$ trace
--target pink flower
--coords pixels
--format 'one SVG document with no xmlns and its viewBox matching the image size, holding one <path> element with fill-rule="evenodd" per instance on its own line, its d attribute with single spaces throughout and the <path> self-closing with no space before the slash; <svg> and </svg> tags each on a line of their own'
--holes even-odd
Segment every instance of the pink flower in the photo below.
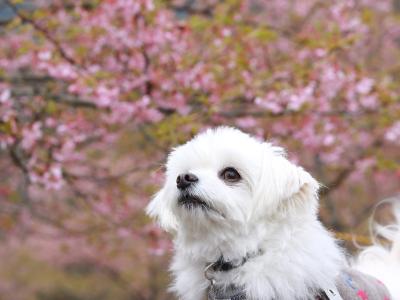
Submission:
<svg viewBox="0 0 400 300">
<path fill-rule="evenodd" d="M 104 85 L 99 85 L 95 91 L 95 98 L 96 104 L 100 107 L 107 107 L 109 106 L 118 99 L 120 92 L 118 88 L 116 87 L 110 88 Z"/>
<path fill-rule="evenodd" d="M 357 84 L 355 88 L 358 93 L 364 95 L 368 94 L 371 91 L 374 84 L 374 80 L 370 78 L 362 78 Z"/>
<path fill-rule="evenodd" d="M 239 127 L 244 128 L 251 128 L 256 126 L 257 124 L 256 120 L 252 117 L 243 117 L 245 118 L 240 118 L 236 120 L 236 123 Z"/>
<path fill-rule="evenodd" d="M 322 48 L 319 48 L 315 50 L 315 55 L 319 58 L 325 57 L 327 54 L 327 50 Z"/>
<path fill-rule="evenodd" d="M 385 135 L 385 139 L 388 141 L 395 143 L 400 144 L 400 121 L 396 121 L 386 132 Z"/>
<path fill-rule="evenodd" d="M 379 104 L 376 93 L 371 95 L 363 96 L 362 95 L 360 101 L 362 106 L 369 109 L 377 109 L 379 106 Z"/>
<path fill-rule="evenodd" d="M 22 131 L 22 139 L 21 144 L 22 148 L 27 149 L 25 150 L 30 150 L 43 135 L 41 127 L 42 127 L 41 123 L 37 122 L 32 125 L 33 126 L 27 127 L 25 127 Z"/>
<path fill-rule="evenodd" d="M 263 98 L 257 97 L 255 100 L 255 104 L 262 108 L 263 108 L 276 114 L 280 113 L 284 110 L 283 109 L 281 105 L 277 103 L 277 96 L 275 92 L 269 92 L 265 98 Z"/>
<path fill-rule="evenodd" d="M 313 95 L 315 88 L 315 82 L 312 82 L 303 88 L 300 88 L 294 91 L 289 97 L 288 109 L 296 111 L 300 109 L 306 102 L 312 102 Z"/>
<path fill-rule="evenodd" d="M 229 28 L 226 27 L 222 29 L 221 33 L 223 37 L 230 37 L 232 34 L 232 30 Z"/>
<path fill-rule="evenodd" d="M 323 137 L 323 145 L 327 146 L 331 146 L 335 141 L 335 139 L 334 135 L 330 134 L 328 134 Z"/>
<path fill-rule="evenodd" d="M 0 91 L 0 104 L 3 103 L 5 103 L 7 100 L 8 102 L 11 96 L 11 92 L 10 89 L 6 88 L 4 89 L 2 90 L 4 91 Z"/>
<path fill-rule="evenodd" d="M 52 53 L 50 51 L 46 50 L 44 51 L 42 51 L 38 53 L 38 57 L 40 60 L 47 61 L 51 59 L 52 55 Z"/>
</svg>

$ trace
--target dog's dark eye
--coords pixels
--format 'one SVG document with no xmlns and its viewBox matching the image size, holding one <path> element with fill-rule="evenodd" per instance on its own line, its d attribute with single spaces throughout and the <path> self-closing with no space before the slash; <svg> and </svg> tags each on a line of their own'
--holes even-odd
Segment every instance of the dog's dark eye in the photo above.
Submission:
<svg viewBox="0 0 400 300">
<path fill-rule="evenodd" d="M 235 168 L 229 167 L 227 167 L 221 171 L 220 176 L 224 181 L 231 182 L 231 183 L 238 182 L 241 178 L 240 174 L 238 172 Z"/>
</svg>

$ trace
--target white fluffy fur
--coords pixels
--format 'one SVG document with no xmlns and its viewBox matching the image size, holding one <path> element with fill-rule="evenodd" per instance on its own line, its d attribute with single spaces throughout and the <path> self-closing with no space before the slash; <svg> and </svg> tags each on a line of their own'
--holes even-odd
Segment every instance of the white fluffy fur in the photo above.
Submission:
<svg viewBox="0 0 400 300">
<path fill-rule="evenodd" d="M 236 129 L 223 127 L 204 132 L 185 144 L 174 149 L 168 158 L 165 184 L 147 207 L 147 213 L 158 220 L 159 224 L 174 236 L 175 253 L 171 268 L 174 278 L 171 289 L 181 300 L 203 300 L 209 283 L 204 276 L 204 267 L 209 262 L 216 261 L 222 254 L 226 260 L 239 259 L 262 248 L 263 254 L 251 259 L 241 267 L 230 271 L 216 273 L 217 284 L 233 284 L 246 286 L 247 299 L 269 299 L 292 300 L 310 299 L 318 288 L 334 285 L 335 276 L 346 263 L 341 250 L 330 233 L 323 227 L 317 218 L 318 200 L 317 193 L 319 186 L 315 179 L 303 169 L 287 160 L 283 150 L 268 143 L 259 141 Z M 205 211 L 199 208 L 190 211 L 177 203 L 179 192 L 176 186 L 176 176 L 188 172 L 195 174 L 199 179 L 194 188 L 194 193 L 213 207 L 216 211 Z M 227 184 L 217 176 L 224 167 L 235 167 L 242 176 L 242 180 L 235 184 Z"/>
<path fill-rule="evenodd" d="M 377 278 L 384 283 L 389 290 L 394 300 L 400 299 L 400 203 L 394 199 L 393 210 L 396 220 L 395 224 L 385 227 L 378 225 L 376 227 L 377 234 L 391 242 L 391 247 L 387 247 L 380 245 L 378 241 L 375 241 L 374 245 L 366 248 L 361 252 L 353 263 L 353 267 L 360 271 L 371 275 Z"/>
</svg>

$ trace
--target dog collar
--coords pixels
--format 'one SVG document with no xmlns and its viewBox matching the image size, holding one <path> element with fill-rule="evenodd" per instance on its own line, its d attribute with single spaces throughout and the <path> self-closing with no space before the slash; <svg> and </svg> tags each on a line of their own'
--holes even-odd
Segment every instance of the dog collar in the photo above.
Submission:
<svg viewBox="0 0 400 300">
<path fill-rule="evenodd" d="M 236 260 L 226 261 L 222 254 L 218 259 L 218 260 L 214 262 L 210 262 L 206 264 L 205 273 L 210 272 L 208 271 L 221 272 L 227 272 L 231 270 L 239 267 L 245 264 L 249 259 L 253 258 L 262 254 L 264 252 L 260 249 L 256 252 L 250 252 L 240 259 Z M 206 275 L 206 279 L 207 277 L 207 273 Z"/>
<path fill-rule="evenodd" d="M 226 287 L 211 285 L 208 290 L 208 300 L 246 300 L 246 296 L 245 289 L 242 287 L 238 287 L 234 285 L 230 285 Z"/>
<path fill-rule="evenodd" d="M 225 300 L 245 300 L 245 289 L 242 287 L 238 287 L 232 284 L 227 287 L 222 288 L 215 285 L 215 280 L 212 272 L 227 272 L 231 270 L 239 267 L 243 265 L 250 259 L 260 255 L 264 252 L 260 249 L 256 252 L 248 253 L 245 256 L 238 260 L 226 261 L 222 254 L 217 261 L 206 264 L 204 271 L 204 276 L 210 283 L 208 290 L 208 299 L 216 300 L 218 299 Z"/>
</svg>

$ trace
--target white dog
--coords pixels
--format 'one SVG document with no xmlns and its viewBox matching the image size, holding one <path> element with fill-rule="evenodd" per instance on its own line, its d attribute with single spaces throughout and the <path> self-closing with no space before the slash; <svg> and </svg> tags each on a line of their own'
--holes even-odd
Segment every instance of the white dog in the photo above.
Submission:
<svg viewBox="0 0 400 300">
<path fill-rule="evenodd" d="M 165 185 L 147 207 L 147 213 L 158 220 L 160 225 L 174 236 L 175 255 L 171 267 L 174 279 L 171 289 L 181 299 L 189 300 L 212 299 L 259 299 L 272 300 L 329 299 L 363 299 L 363 292 L 371 300 L 400 299 L 400 295 L 389 297 L 389 293 L 382 284 L 376 284 L 370 277 L 360 279 L 360 274 L 346 268 L 346 258 L 330 232 L 325 229 L 317 218 L 319 184 L 308 172 L 288 161 L 282 149 L 260 141 L 236 129 L 222 127 L 208 130 L 187 143 L 174 149 L 168 159 Z"/>
</svg>

